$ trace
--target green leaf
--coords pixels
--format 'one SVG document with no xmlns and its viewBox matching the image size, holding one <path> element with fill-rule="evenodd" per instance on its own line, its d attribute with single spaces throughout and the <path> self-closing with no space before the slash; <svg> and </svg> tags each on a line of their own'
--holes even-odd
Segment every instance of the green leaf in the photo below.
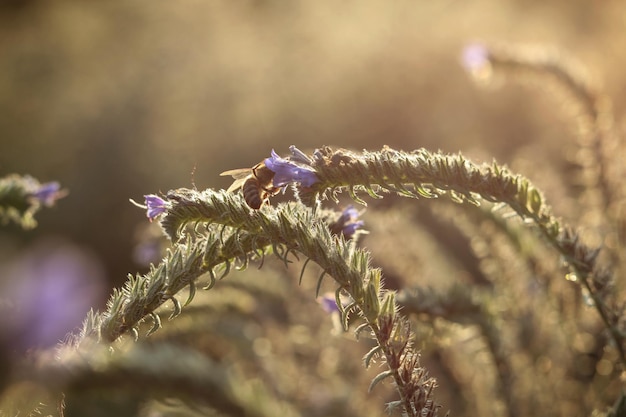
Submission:
<svg viewBox="0 0 626 417">
<path fill-rule="evenodd" d="M 149 336 L 156 331 L 161 328 L 161 321 L 159 315 L 153 312 L 149 314 L 150 316 L 153 320 L 153 325 L 146 335 L 147 336 Z"/>
<path fill-rule="evenodd" d="M 197 287 L 195 281 L 191 281 L 189 284 L 189 294 L 186 301 L 185 300 L 184 306 L 185 306 L 189 305 L 195 296 Z"/>
<path fill-rule="evenodd" d="M 324 270 L 323 270 L 318 279 L 318 282 L 316 288 L 316 297 L 319 297 L 319 294 L 322 282 L 325 275 L 326 275 L 326 271 Z"/>
<path fill-rule="evenodd" d="M 203 290 L 208 290 L 212 289 L 215 284 L 217 280 L 214 272 L 213 269 L 209 269 L 208 274 L 209 272 L 209 280 L 210 278 L 209 284 L 203 287 Z M 224 276 L 223 274 L 222 278 Z"/>
<path fill-rule="evenodd" d="M 365 355 L 363 359 L 366 370 L 370 365 L 373 358 L 382 351 L 382 346 L 380 345 L 376 345 Z"/>
<path fill-rule="evenodd" d="M 303 277 L 305 270 L 306 267 L 308 263 L 311 259 L 312 258 L 307 258 L 303 265 L 299 278 L 299 285 L 301 285 Z"/>
<path fill-rule="evenodd" d="M 355 337 L 358 341 L 361 332 L 369 328 L 371 329 L 371 327 L 369 323 L 365 322 L 358 326 L 355 330 Z"/>
<path fill-rule="evenodd" d="M 225 269 L 224 268 L 224 272 L 220 275 L 219 280 L 221 280 L 229 273 L 231 268 L 231 264 L 230 260 L 227 259 L 223 264 Z"/>
<path fill-rule="evenodd" d="M 364 206 L 367 206 L 367 203 L 359 197 L 358 196 L 355 191 L 355 186 L 351 185 L 348 189 L 348 190 L 350 197 L 351 198 L 356 202 Z"/>
<path fill-rule="evenodd" d="M 368 393 L 371 393 L 375 386 L 383 380 L 393 375 L 393 371 L 391 370 L 387 370 L 382 372 L 375 377 L 370 384 L 368 388 Z"/>
<path fill-rule="evenodd" d="M 171 320 L 178 316 L 182 312 L 182 308 L 181 304 L 179 300 L 173 296 L 169 299 L 172 301 L 174 307 L 174 311 L 172 313 L 167 320 Z"/>
</svg>

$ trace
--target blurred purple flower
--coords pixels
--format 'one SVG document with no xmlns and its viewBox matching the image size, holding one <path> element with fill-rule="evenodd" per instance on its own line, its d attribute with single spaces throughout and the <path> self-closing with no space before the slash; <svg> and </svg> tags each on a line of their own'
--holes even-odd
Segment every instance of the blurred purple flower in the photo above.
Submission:
<svg viewBox="0 0 626 417">
<path fill-rule="evenodd" d="M 478 43 L 468 44 L 463 50 L 461 60 L 463 67 L 467 70 L 471 72 L 476 72 L 488 67 L 489 63 L 489 51 L 485 45 Z"/>
<path fill-rule="evenodd" d="M 65 196 L 67 192 L 61 190 L 59 182 L 49 182 L 39 185 L 35 190 L 31 192 L 31 196 L 38 201 L 38 202 L 47 206 L 52 206 L 55 202 L 57 200 Z"/>
<path fill-rule="evenodd" d="M 341 216 L 339 217 L 338 222 L 344 223 L 352 222 L 359 218 L 359 212 L 355 209 L 353 205 L 348 205 L 342 212 Z"/>
<path fill-rule="evenodd" d="M 271 152 L 271 157 L 264 160 L 265 165 L 272 171 L 275 173 L 273 181 L 275 187 L 281 187 L 290 183 L 299 183 L 305 187 L 310 187 L 319 180 L 312 168 L 296 164 L 295 162 L 284 159 L 277 155 L 273 149 Z"/>
<path fill-rule="evenodd" d="M 339 312 L 334 293 L 327 293 L 320 297 L 319 297 L 318 301 L 325 312 L 330 314 Z"/>
<path fill-rule="evenodd" d="M 348 239 L 352 238 L 358 228 L 360 228 L 364 225 L 364 221 L 359 221 L 352 223 L 348 224 L 343 228 L 342 232 L 344 236 Z"/>
<path fill-rule="evenodd" d="M 66 334 L 78 328 L 90 308 L 100 303 L 104 295 L 104 274 L 100 265 L 90 256 L 81 250 L 62 242 L 56 241 L 38 245 L 9 265 L 0 265 L 1 270 L 0 291 L 4 300 L 0 322 L 0 336 L 6 335 L 13 348 L 20 350 L 41 347 L 51 347 L 63 339 Z"/>
<path fill-rule="evenodd" d="M 144 195 L 145 203 L 147 210 L 146 216 L 152 221 L 161 214 L 166 212 L 167 208 L 167 202 L 161 198 L 155 195 Z"/>
<path fill-rule="evenodd" d="M 352 238 L 356 232 L 356 230 L 363 227 L 364 223 L 362 220 L 358 220 L 359 212 L 352 205 L 348 205 L 342 212 L 339 218 L 330 227 L 331 231 L 337 234 L 341 233 L 347 239 Z"/>
<path fill-rule="evenodd" d="M 148 266 L 152 263 L 157 263 L 160 259 L 162 255 L 161 249 L 162 245 L 160 241 L 156 239 L 152 239 L 141 242 L 134 247 L 132 256 L 134 261 L 139 265 L 144 266 Z"/>
</svg>

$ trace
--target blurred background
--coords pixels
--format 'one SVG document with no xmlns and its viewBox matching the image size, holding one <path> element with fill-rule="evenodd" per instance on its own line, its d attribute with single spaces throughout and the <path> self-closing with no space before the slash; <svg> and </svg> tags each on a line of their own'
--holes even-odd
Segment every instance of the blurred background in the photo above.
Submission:
<svg viewBox="0 0 626 417">
<path fill-rule="evenodd" d="M 187 186 L 226 188 L 231 180 L 217 176 L 223 170 L 251 166 L 267 156 L 272 148 L 284 154 L 291 143 L 305 150 L 324 145 L 377 149 L 385 144 L 407 150 L 423 147 L 462 152 L 479 160 L 509 163 L 520 149 L 540 143 L 543 152 L 559 155 L 574 135 L 552 102 L 533 91 L 508 85 L 490 92 L 477 88 L 458 62 L 463 45 L 473 41 L 538 43 L 561 47 L 584 64 L 590 74 L 612 97 L 617 115 L 626 105 L 625 53 L 626 9 L 622 1 L 484 1 L 393 2 L 317 2 L 231 1 L 139 2 L 6 1 L 0 9 L 0 95 L 1 173 L 28 173 L 43 181 L 57 180 L 71 192 L 55 209 L 40 214 L 40 228 L 26 235 L 2 229 L 1 240 L 20 245 L 46 235 L 61 236 L 95 253 L 111 282 L 120 284 L 128 272 L 140 268 L 131 260 L 135 227 L 145 222 L 144 213 L 129 204 L 129 197 L 141 202 L 142 195 Z M 526 174 L 541 186 L 540 175 L 526 170 Z"/>
<path fill-rule="evenodd" d="M 145 212 L 129 204 L 129 197 L 141 202 L 144 195 L 181 187 L 226 188 L 232 180 L 218 176 L 224 170 L 252 166 L 269 155 L 271 148 L 284 155 L 291 143 L 306 151 L 325 144 L 355 149 L 380 149 L 384 144 L 407 151 L 421 147 L 449 152 L 460 151 L 478 162 L 498 160 L 526 175 L 541 189 L 553 190 L 557 198 L 547 198 L 561 217 L 576 219 L 572 201 L 550 178 L 567 173 L 575 150 L 576 132 L 558 98 L 511 83 L 479 89 L 460 64 L 461 49 L 470 42 L 553 45 L 577 59 L 591 83 L 608 93 L 618 117 L 626 111 L 626 6 L 622 0 L 465 0 L 380 2 L 369 0 L 336 2 L 320 1 L 235 1 L 123 2 L 13 0 L 0 3 L 0 174 L 30 174 L 42 181 L 58 180 L 70 195 L 38 214 L 39 228 L 26 232 L 12 226 L 0 228 L 0 261 L 6 278 L 43 251 L 74 257 L 94 282 L 86 289 L 77 284 L 70 287 L 77 297 L 88 296 L 95 308 L 102 309 L 112 286 L 122 285 L 127 273 L 147 270 L 134 248 L 147 232 Z M 381 237 L 389 226 L 372 217 L 371 226 Z M 373 249 L 384 255 L 390 248 L 370 237 Z M 403 271 L 389 266 L 389 280 Z"/>
</svg>

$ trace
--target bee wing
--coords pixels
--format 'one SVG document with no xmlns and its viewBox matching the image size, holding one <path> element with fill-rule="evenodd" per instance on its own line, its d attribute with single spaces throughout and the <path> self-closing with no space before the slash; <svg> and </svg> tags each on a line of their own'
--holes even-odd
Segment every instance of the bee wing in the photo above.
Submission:
<svg viewBox="0 0 626 417">
<path fill-rule="evenodd" d="M 247 177 L 252 174 L 252 170 L 249 168 L 242 168 L 240 169 L 228 170 L 221 173 L 220 176 L 232 176 L 235 180 L 243 179 Z"/>
<path fill-rule="evenodd" d="M 242 187 L 245 182 L 247 178 L 247 177 L 243 178 L 239 178 L 235 180 L 227 190 L 227 192 L 232 192 L 237 190 Z"/>
<path fill-rule="evenodd" d="M 220 174 L 222 176 L 232 176 L 235 180 L 227 190 L 228 192 L 232 192 L 242 187 L 243 183 L 253 174 L 250 168 L 243 168 L 241 169 L 237 169 L 225 171 Z"/>
</svg>

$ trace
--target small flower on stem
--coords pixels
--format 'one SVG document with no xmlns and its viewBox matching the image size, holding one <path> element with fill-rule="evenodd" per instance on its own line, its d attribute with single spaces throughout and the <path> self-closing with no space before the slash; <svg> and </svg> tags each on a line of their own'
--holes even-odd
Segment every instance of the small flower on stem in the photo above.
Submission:
<svg viewBox="0 0 626 417">
<path fill-rule="evenodd" d="M 271 157 L 264 160 L 265 166 L 275 173 L 273 181 L 274 186 L 281 187 L 291 183 L 299 183 L 305 187 L 310 187 L 319 181 L 315 171 L 311 168 L 280 157 L 272 149 L 271 153 Z"/>
<path fill-rule="evenodd" d="M 147 217 L 152 221 L 161 214 L 165 213 L 167 210 L 167 202 L 161 198 L 155 195 L 145 195 L 145 207 L 147 210 Z"/>
</svg>

